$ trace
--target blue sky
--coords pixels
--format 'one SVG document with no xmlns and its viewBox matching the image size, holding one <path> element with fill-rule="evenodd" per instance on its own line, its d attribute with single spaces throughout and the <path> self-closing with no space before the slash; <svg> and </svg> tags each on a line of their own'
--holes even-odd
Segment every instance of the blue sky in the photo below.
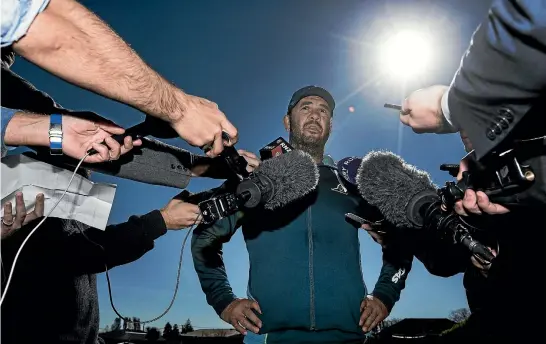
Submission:
<svg viewBox="0 0 546 344">
<path fill-rule="evenodd" d="M 207 1 L 141 1 L 119 0 L 114 2 L 91 0 L 82 2 L 99 15 L 155 69 L 187 92 L 215 101 L 239 130 L 240 140 L 237 146 L 257 153 L 262 146 L 279 136 L 287 137 L 281 122 L 291 94 L 303 85 L 316 84 L 329 89 L 338 103 L 334 117 L 334 132 L 327 146 L 327 153 L 338 159 L 348 156 L 363 156 L 371 149 L 388 149 L 399 153 L 409 162 L 430 172 L 437 184 L 443 184 L 450 175 L 437 169 L 441 163 L 458 161 L 464 152 L 458 136 L 418 135 L 404 127 L 399 151 L 397 112 L 382 108 L 384 102 L 400 103 L 403 93 L 432 84 L 449 84 L 473 31 L 487 12 L 488 1 L 343 0 Z M 136 262 L 111 270 L 110 275 L 115 306 L 122 314 L 147 320 L 161 314 L 169 303 L 173 293 L 181 244 L 186 231 L 170 232 L 156 241 L 155 249 Z M 392 312 L 392 317 L 446 317 L 452 309 L 467 307 L 461 275 L 446 279 L 429 275 L 420 262 L 416 261 L 400 300 Z M 378 47 L 385 35 L 406 27 L 429 30 L 435 42 L 433 49 L 437 56 L 429 65 L 426 75 L 408 81 L 405 91 L 401 81 L 379 75 Z M 138 111 L 74 87 L 19 59 L 12 68 L 68 108 L 94 111 L 127 127 L 142 121 L 144 117 Z M 185 251 L 179 292 L 171 312 L 151 325 L 162 327 L 166 322 L 181 323 L 190 317 L 195 327 L 227 327 L 207 304 L 195 274 L 188 244 Z M 93 181 L 116 183 L 118 188 L 109 223 L 121 223 L 134 214 L 140 215 L 161 207 L 180 190 L 143 184 L 94 173 Z M 239 231 L 224 248 L 224 258 L 231 285 L 238 296 L 244 297 L 248 275 L 248 257 L 242 236 Z M 360 236 L 364 276 L 369 288 L 373 288 L 381 267 L 381 248 L 363 231 Z M 105 274 L 98 277 L 102 327 L 111 324 L 116 316 L 110 307 Z M 193 178 L 188 190 L 197 191 L 217 186 L 220 181 Z M 198 152 L 180 139 L 167 142 Z M 414 56 L 419 51 L 400 51 L 401 55 Z M 348 106 L 354 106 L 355 112 L 348 112 Z"/>
</svg>

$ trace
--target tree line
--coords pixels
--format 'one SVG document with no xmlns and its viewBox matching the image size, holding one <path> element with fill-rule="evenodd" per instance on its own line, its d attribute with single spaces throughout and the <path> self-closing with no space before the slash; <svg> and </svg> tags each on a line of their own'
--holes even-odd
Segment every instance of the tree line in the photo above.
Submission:
<svg viewBox="0 0 546 344">
<path fill-rule="evenodd" d="M 105 332 L 109 332 L 121 330 L 128 330 L 140 332 L 146 332 L 146 339 L 153 341 L 162 337 L 167 340 L 178 339 L 182 333 L 183 334 L 194 331 L 190 318 L 182 325 L 175 324 L 173 325 L 169 322 L 166 323 L 162 331 L 156 327 L 147 327 L 144 329 L 140 319 L 136 317 L 130 317 L 125 319 L 123 322 L 120 317 L 116 318 L 111 326 L 107 326 L 104 330 Z M 470 315 L 470 310 L 466 308 L 462 308 L 450 312 L 448 318 L 456 323 L 460 326 L 467 320 Z M 380 323 L 376 328 L 374 332 L 378 332 L 403 320 L 399 318 L 387 318 Z"/>
<path fill-rule="evenodd" d="M 467 308 L 461 308 L 456 310 L 451 311 L 448 318 L 454 322 L 461 325 L 467 320 L 470 315 L 470 310 Z M 383 329 L 393 325 L 399 322 L 404 319 L 396 318 L 388 318 L 383 320 L 376 329 L 376 331 L 380 331 Z"/>
<path fill-rule="evenodd" d="M 139 332 L 146 332 L 146 339 L 152 341 L 157 340 L 161 337 L 169 340 L 178 339 L 181 334 L 195 331 L 192 325 L 190 319 L 187 319 L 185 323 L 180 325 L 176 324 L 173 325 L 169 322 L 166 323 L 162 331 L 156 327 L 147 327 L 144 329 L 140 319 L 136 317 L 129 317 L 124 319 L 124 322 L 120 317 L 116 317 L 111 326 L 107 326 L 104 330 L 106 332 L 114 332 L 116 331 L 127 330 Z"/>
</svg>

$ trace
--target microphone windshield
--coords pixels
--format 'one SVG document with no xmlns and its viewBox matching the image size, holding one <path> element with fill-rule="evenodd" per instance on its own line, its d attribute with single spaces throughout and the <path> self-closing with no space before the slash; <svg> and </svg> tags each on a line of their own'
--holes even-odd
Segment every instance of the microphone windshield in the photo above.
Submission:
<svg viewBox="0 0 546 344">
<path fill-rule="evenodd" d="M 356 157 L 346 157 L 337 162 L 336 166 L 337 166 L 338 171 L 345 180 L 353 185 L 357 185 L 357 173 L 363 159 Z"/>
<path fill-rule="evenodd" d="M 372 151 L 363 158 L 356 178 L 359 191 L 362 197 L 370 204 L 377 207 L 385 218 L 395 226 L 416 228 L 422 225 L 423 220 L 419 213 L 419 206 L 423 205 L 425 200 L 437 199 L 436 188 L 427 172 L 418 169 L 407 163 L 400 157 L 391 152 L 385 151 Z"/>
<path fill-rule="evenodd" d="M 319 180 L 319 172 L 317 164 L 309 154 L 300 150 L 294 150 L 264 161 L 260 165 L 255 171 L 255 174 L 260 177 L 264 177 L 269 179 L 273 188 L 269 199 L 264 202 L 264 208 L 270 210 L 279 208 L 293 201 L 303 197 L 315 189 Z"/>
</svg>

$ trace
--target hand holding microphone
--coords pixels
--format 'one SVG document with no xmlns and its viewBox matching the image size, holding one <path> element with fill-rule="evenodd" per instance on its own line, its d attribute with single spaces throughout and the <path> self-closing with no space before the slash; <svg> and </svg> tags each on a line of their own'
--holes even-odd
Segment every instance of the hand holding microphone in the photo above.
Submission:
<svg viewBox="0 0 546 344">
<path fill-rule="evenodd" d="M 170 123 L 172 128 L 185 140 L 192 146 L 201 147 L 209 157 L 216 157 L 222 152 L 225 146 L 233 146 L 238 140 L 238 132 L 231 122 L 228 121 L 224 113 L 220 111 L 217 104 L 203 98 L 185 94 L 181 102 L 183 109 L 182 113 L 174 115 L 175 119 Z"/>
<path fill-rule="evenodd" d="M 185 201 L 191 194 L 185 190 L 184 191 L 172 198 L 165 207 L 163 207 L 160 211 L 168 230 L 177 230 L 201 224 L 202 217 L 198 206 L 194 204 Z"/>
</svg>

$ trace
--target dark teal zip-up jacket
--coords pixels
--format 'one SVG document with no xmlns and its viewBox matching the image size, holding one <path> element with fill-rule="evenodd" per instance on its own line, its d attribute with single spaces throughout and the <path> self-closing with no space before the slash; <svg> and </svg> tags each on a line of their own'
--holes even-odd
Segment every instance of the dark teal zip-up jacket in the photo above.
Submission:
<svg viewBox="0 0 546 344">
<path fill-rule="evenodd" d="M 361 198 L 348 193 L 337 173 L 331 166 L 319 165 L 320 179 L 317 189 L 306 197 L 276 211 L 256 210 L 236 214 L 223 219 L 208 227 L 197 227 L 192 236 L 192 253 L 195 269 L 208 302 L 219 315 L 236 298 L 229 284 L 222 257 L 222 247 L 241 226 L 249 255 L 250 266 L 248 288 L 248 295 L 259 303 L 262 312 L 259 316 L 263 324 L 260 333 L 268 333 L 267 343 L 279 343 L 334 342 L 339 343 L 363 340 L 364 334 L 359 326 L 360 304 L 368 293 L 362 273 L 358 230 L 345 221 L 344 214 L 348 212 L 359 213 Z M 404 289 L 406 276 L 411 267 L 413 257 L 384 251 L 382 271 L 372 294 L 383 302 L 390 311 Z"/>
</svg>

